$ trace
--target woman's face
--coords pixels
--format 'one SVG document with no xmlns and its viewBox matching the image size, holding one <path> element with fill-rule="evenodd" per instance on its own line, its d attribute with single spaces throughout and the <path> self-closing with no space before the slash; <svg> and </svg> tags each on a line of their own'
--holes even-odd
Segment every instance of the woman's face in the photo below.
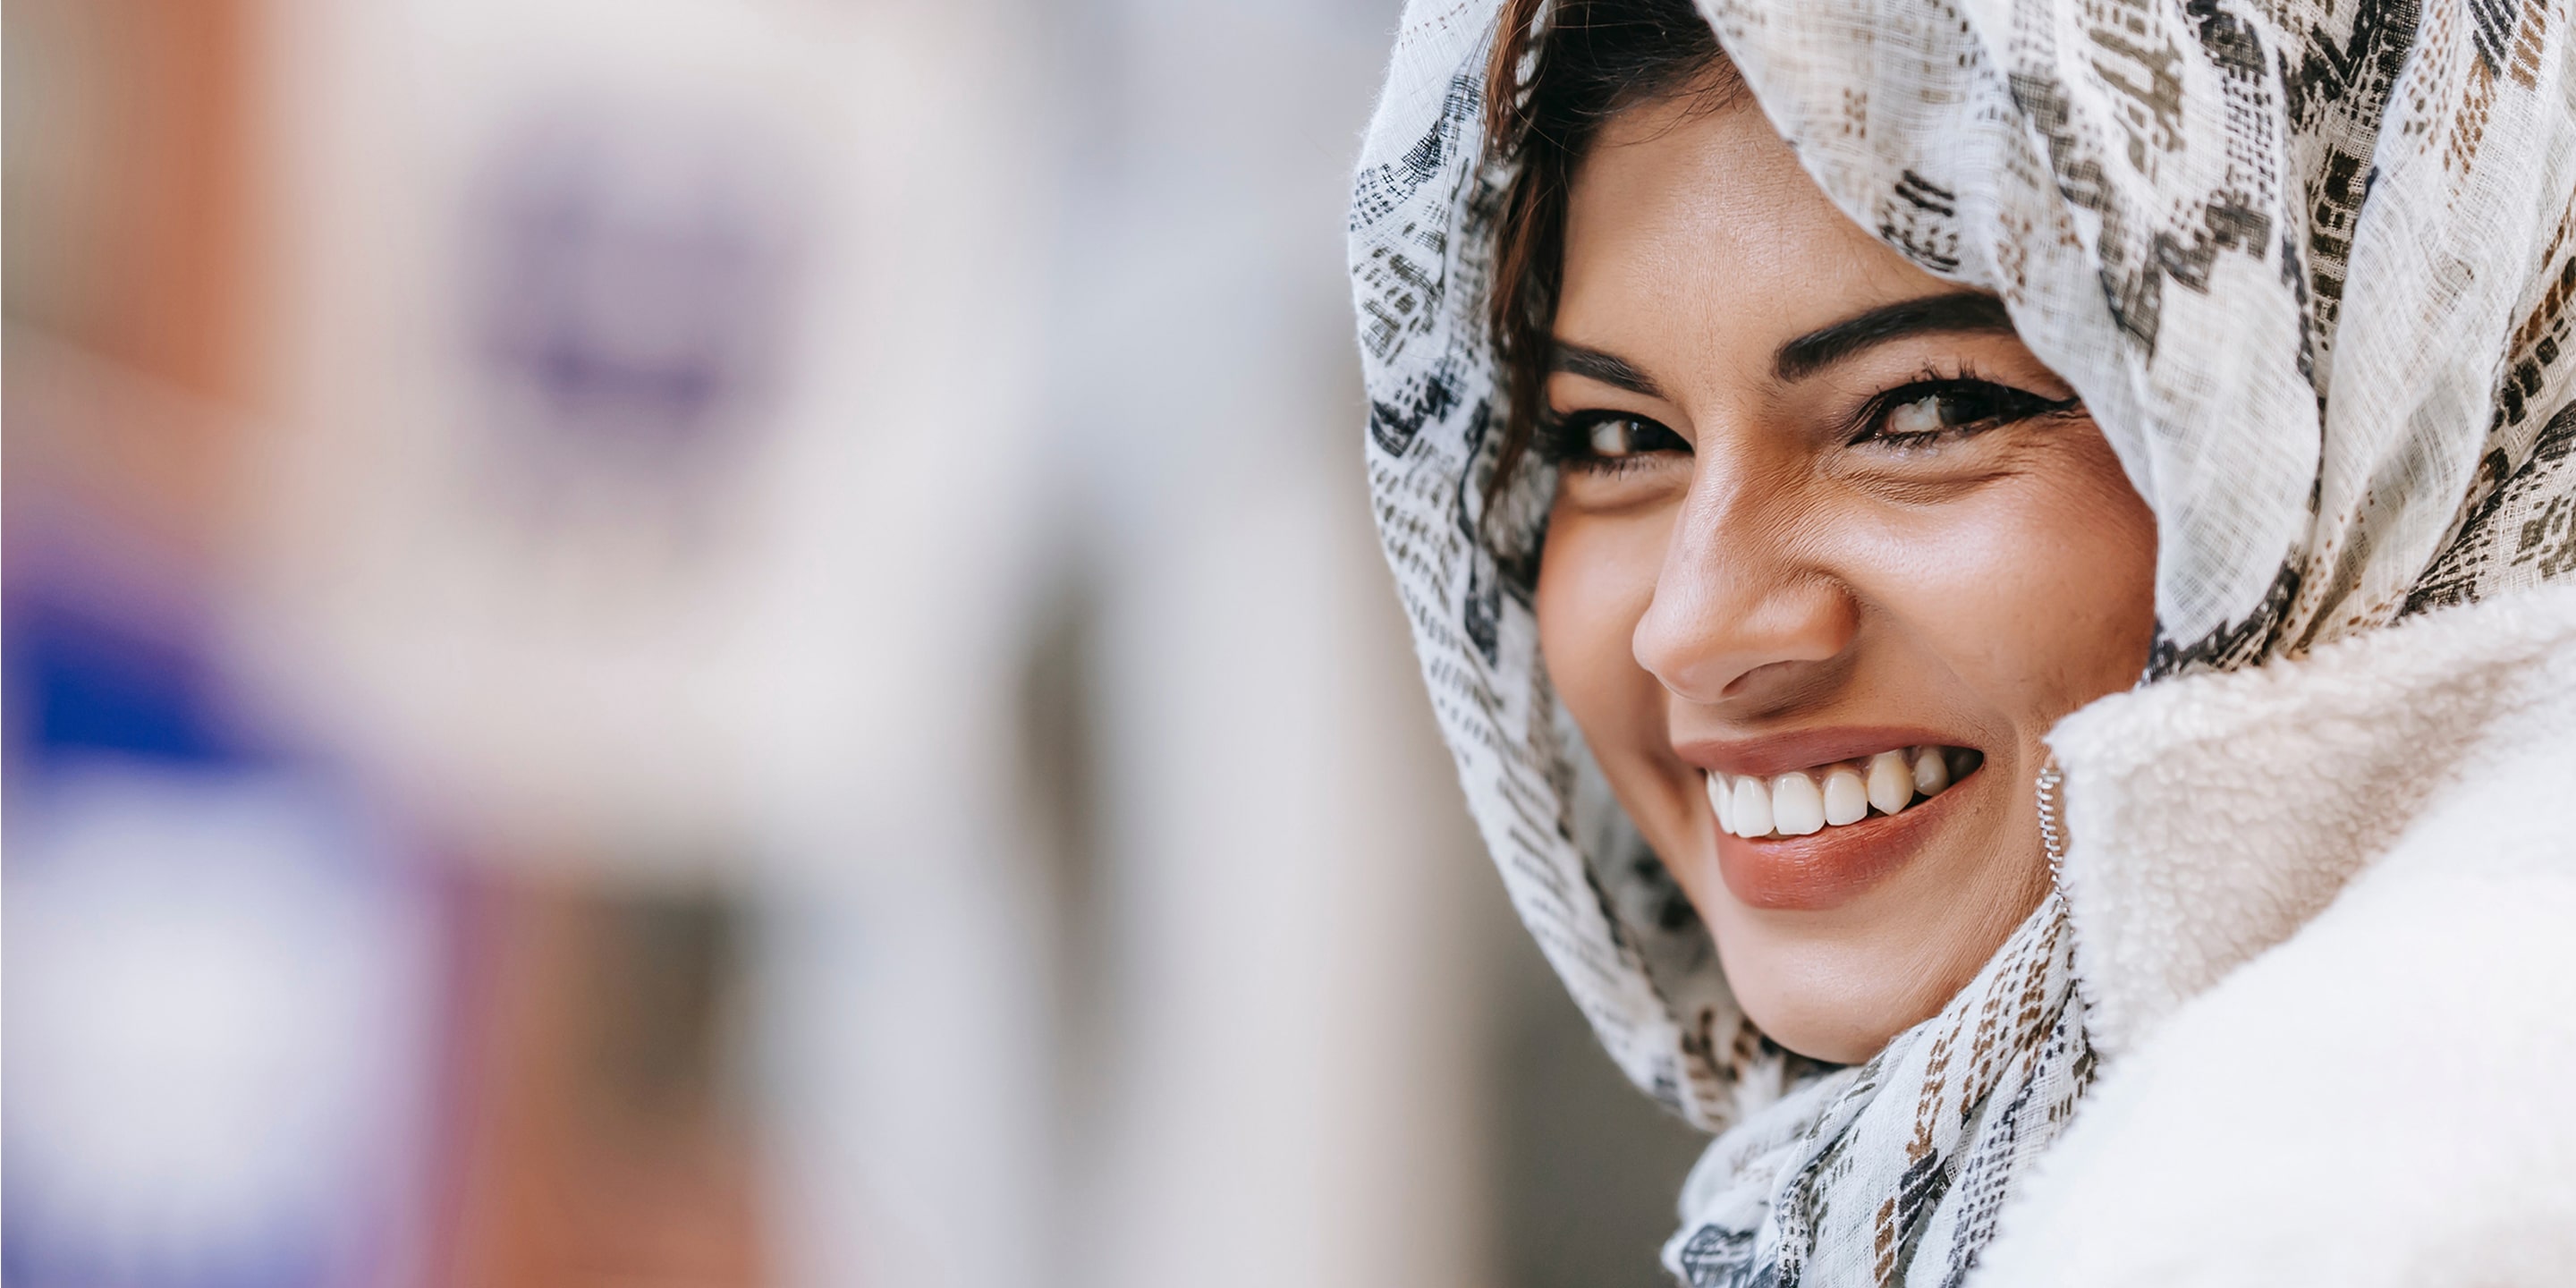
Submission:
<svg viewBox="0 0 2576 1288">
<path fill-rule="evenodd" d="M 1757 109 L 1690 110 L 1677 103 L 1625 113 L 1596 142 L 1573 183 L 1541 449 L 1561 466 L 1536 599 L 1542 646 L 1552 677 L 1617 795 L 1709 924 L 1730 982 L 1753 1021 L 1789 1049 L 1830 1061 L 1864 1060 L 1963 987 L 2048 888 L 2033 791 L 2047 729 L 2066 712 L 2135 681 L 2146 661 L 2153 627 L 2154 520 L 2071 390 L 2016 340 L 1998 303 L 1929 276 L 1854 226 L 1827 201 Z"/>
</svg>

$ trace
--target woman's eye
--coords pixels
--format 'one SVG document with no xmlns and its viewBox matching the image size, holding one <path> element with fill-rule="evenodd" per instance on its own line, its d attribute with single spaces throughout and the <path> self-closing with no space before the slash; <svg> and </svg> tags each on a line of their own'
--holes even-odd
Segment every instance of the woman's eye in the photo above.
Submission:
<svg viewBox="0 0 2576 1288">
<path fill-rule="evenodd" d="M 1546 453 L 1559 465 L 1575 468 L 1603 468 L 1637 461 L 1641 457 L 1663 452 L 1689 453 L 1689 444 L 1672 430 L 1652 420 L 1632 415 L 1602 413 L 1566 417 L 1549 426 L 1542 440 Z"/>
<path fill-rule="evenodd" d="M 1927 446 L 1946 437 L 1958 437 L 2043 415 L 2067 412 L 2080 405 L 2078 398 L 2052 399 L 1980 380 L 1943 380 L 1919 382 L 1890 391 L 1874 401 L 1875 414 L 1864 418 L 1867 422 L 1853 443 L 1877 441 L 1899 446 Z"/>
</svg>

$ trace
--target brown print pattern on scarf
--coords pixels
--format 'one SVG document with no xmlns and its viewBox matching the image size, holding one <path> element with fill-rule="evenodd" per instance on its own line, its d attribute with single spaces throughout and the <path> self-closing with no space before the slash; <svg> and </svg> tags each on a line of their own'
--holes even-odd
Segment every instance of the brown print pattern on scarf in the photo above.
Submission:
<svg viewBox="0 0 2576 1288">
<path fill-rule="evenodd" d="M 2576 567 L 2576 552 L 2560 548 L 2565 544 L 2567 475 L 2576 426 L 2567 409 L 2571 372 L 2558 364 L 2576 337 L 2576 205 L 2563 210 L 2540 262 L 2556 268 L 2542 277 L 2550 283 L 2514 330 L 2478 472 L 2444 548 L 2409 593 L 2401 616 L 2474 600 L 2524 581 L 2549 581 Z M 2529 515 L 2516 524 L 2503 522 L 2510 512 Z M 2512 529 L 2512 549 L 2504 549 L 2506 528 Z M 2545 407 L 2558 413 L 2545 419 L 2536 414 Z"/>
<path fill-rule="evenodd" d="M 1897 1191 L 1883 1200 L 1873 1215 L 1874 1274 L 1881 1284 L 1895 1282 L 1923 1218 L 1940 1199 L 1951 1181 L 1950 1162 L 1936 1153 L 1944 1113 L 1965 1127 L 2007 1081 L 2017 1082 L 2053 1029 L 2048 972 L 2066 925 L 2062 918 L 2051 920 L 2044 935 L 2026 942 L 1973 1011 L 1973 1022 L 1951 1024 L 1937 1035 L 1927 1057 L 1906 1154 L 1908 1165 Z M 1953 1086 L 1950 1070 L 1961 1034 L 1970 1036 L 1965 1078 Z"/>
<path fill-rule="evenodd" d="M 2468 70 L 2464 91 L 2442 153 L 2446 166 L 2464 178 L 2473 164 L 2493 110 L 2500 77 L 2525 90 L 2536 89 L 2542 48 L 2547 38 L 2545 5 L 2535 2 L 2517 5 L 2511 0 L 2465 0 L 2474 62 Z M 2431 15 L 2426 43 L 2428 52 L 2448 52 L 2458 8 L 2443 8 Z"/>
</svg>

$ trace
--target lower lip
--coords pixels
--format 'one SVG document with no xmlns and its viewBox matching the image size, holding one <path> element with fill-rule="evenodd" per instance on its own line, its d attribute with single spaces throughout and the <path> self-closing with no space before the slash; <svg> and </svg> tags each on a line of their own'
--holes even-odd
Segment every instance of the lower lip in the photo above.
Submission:
<svg viewBox="0 0 2576 1288">
<path fill-rule="evenodd" d="M 1903 865 L 1920 851 L 1928 831 L 1953 811 L 1952 804 L 1985 775 L 1975 771 L 1938 794 L 1893 815 L 1880 815 L 1803 836 L 1754 840 L 1719 832 L 1716 847 L 1720 876 L 1734 897 L 1749 907 L 1770 910 L 1821 911 L 1839 906 Z"/>
</svg>

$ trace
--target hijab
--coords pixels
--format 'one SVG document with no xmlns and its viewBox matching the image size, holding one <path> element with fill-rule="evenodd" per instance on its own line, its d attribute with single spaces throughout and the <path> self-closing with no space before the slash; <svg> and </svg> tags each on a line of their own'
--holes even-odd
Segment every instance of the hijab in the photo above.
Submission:
<svg viewBox="0 0 2576 1288">
<path fill-rule="evenodd" d="M 2568 307 L 2576 292 L 2576 142 L 2565 0 L 1701 0 L 1722 47 L 1811 176 L 1844 213 L 1927 272 L 2001 297 L 2029 349 L 2078 391 L 2157 520 L 2156 639 L 2146 680 L 2286 658 L 2408 615 L 2557 578 L 2576 568 L 2576 412 Z M 1537 651 L 1531 596 L 1551 475 L 1524 467 L 1488 510 L 1502 392 L 1483 313 L 1498 187 L 1480 132 L 1483 69 L 1496 32 L 1496 0 L 1411 0 L 1353 185 L 1349 256 L 1368 397 L 1367 467 L 1382 541 L 1469 804 L 1518 912 L 1620 1068 L 1662 1104 L 1720 1136 L 1691 1179 L 1667 1262 L 1693 1284 L 1956 1284 L 1969 1272 L 2027 1166 L 2078 1108 L 2095 1066 L 2062 898 L 2050 895 L 1951 1004 L 1860 1067 L 1817 1067 L 1769 1043 L 1731 1000 L 1705 928 L 1613 801 L 1554 695 Z"/>
</svg>

